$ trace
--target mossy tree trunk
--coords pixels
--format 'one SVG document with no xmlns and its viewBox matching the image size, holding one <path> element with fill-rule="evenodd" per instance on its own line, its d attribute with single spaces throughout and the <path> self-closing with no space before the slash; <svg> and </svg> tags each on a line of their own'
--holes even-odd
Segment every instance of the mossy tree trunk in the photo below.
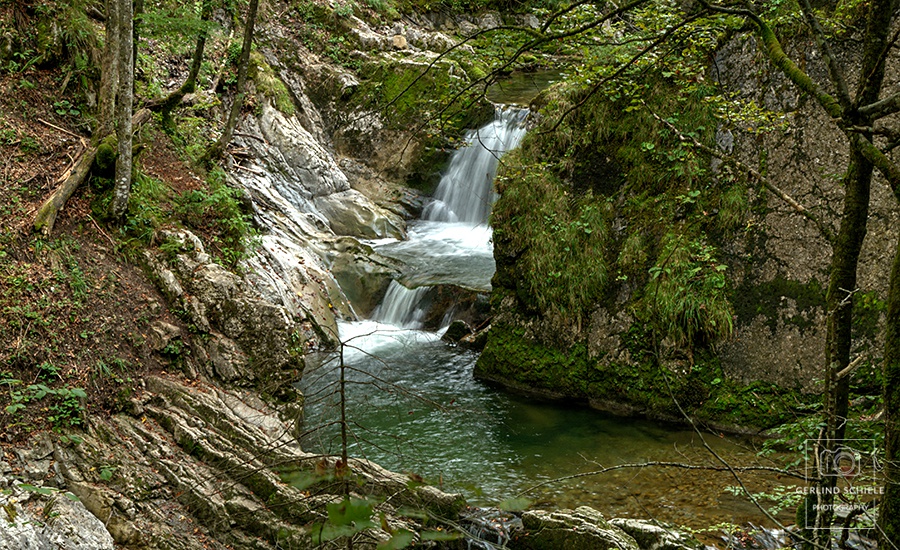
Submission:
<svg viewBox="0 0 900 550">
<path fill-rule="evenodd" d="M 253 39 L 254 27 L 258 9 L 259 0 L 250 0 L 243 39 L 241 54 L 238 67 L 237 91 L 222 133 L 216 143 L 212 145 L 205 155 L 206 161 L 220 158 L 224 152 L 226 147 L 232 138 L 244 100 L 247 75 L 250 55 Z"/>
<path fill-rule="evenodd" d="M 885 492 L 881 502 L 878 522 L 879 548 L 896 548 L 900 543 L 900 240 L 898 238 L 890 280 L 890 287 L 887 304 L 887 322 L 883 362 L 884 368 L 885 463 L 883 472 Z"/>
<path fill-rule="evenodd" d="M 98 145 L 101 138 L 114 132 L 114 119 L 119 73 L 118 67 L 119 53 L 119 21 L 118 8 L 119 0 L 106 0 L 106 37 L 103 55 L 103 65 L 100 83 L 98 107 L 98 123 L 94 133 L 94 145 Z"/>
<path fill-rule="evenodd" d="M 833 453 L 841 447 L 845 436 L 849 403 L 850 374 L 840 375 L 850 365 L 852 348 L 853 297 L 857 289 L 857 272 L 861 248 L 866 235 L 872 177 L 876 166 L 896 190 L 900 187 L 900 170 L 874 142 L 872 128 L 875 121 L 889 111 L 875 112 L 871 106 L 879 101 L 884 79 L 886 56 L 897 0 L 873 0 L 867 7 L 866 27 L 863 39 L 862 61 L 854 98 L 844 76 L 845 72 L 831 49 L 825 32 L 819 23 L 809 0 L 801 1 L 808 28 L 813 35 L 828 69 L 829 81 L 822 83 L 816 81 L 785 53 L 775 34 L 765 21 L 752 11 L 717 5 L 700 0 L 708 10 L 748 16 L 755 24 L 762 48 L 769 61 L 803 91 L 815 99 L 824 111 L 829 114 L 846 136 L 850 160 L 844 181 L 845 196 L 838 235 L 834 242 L 826 300 L 827 314 L 827 334 L 825 354 L 825 421 L 816 450 L 818 456 Z M 837 475 L 819 477 L 812 498 L 815 512 L 811 516 L 805 511 L 800 515 L 816 529 L 806 531 L 806 548 L 830 548 L 830 528 L 833 517 L 831 508 Z M 882 514 L 886 521 L 900 523 L 900 514 Z M 900 335 L 900 327 L 891 327 L 896 333 Z M 885 398 L 891 390 L 886 387 Z M 900 324 L 899 318 L 890 321 Z"/>
<path fill-rule="evenodd" d="M 115 170 L 115 182 L 109 215 L 115 220 L 122 220 L 127 209 L 132 180 L 132 124 L 134 68 L 133 63 L 133 8 L 131 0 L 119 0 L 119 76 L 118 97 L 116 103 L 116 132 L 118 144 L 118 151 Z"/>
</svg>

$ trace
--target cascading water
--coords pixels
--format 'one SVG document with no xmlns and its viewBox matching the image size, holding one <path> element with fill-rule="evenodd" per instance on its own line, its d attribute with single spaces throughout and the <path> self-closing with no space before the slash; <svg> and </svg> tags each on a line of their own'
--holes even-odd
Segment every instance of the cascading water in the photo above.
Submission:
<svg viewBox="0 0 900 550">
<path fill-rule="evenodd" d="M 487 291 L 494 266 L 490 242 L 491 232 L 486 224 L 495 196 L 493 185 L 501 155 L 518 146 L 526 132 L 525 122 L 530 110 L 514 107 L 497 107 L 494 121 L 466 135 L 465 145 L 453 153 L 447 170 L 439 184 L 433 200 L 423 211 L 423 219 L 410 227 L 409 240 L 390 244 L 379 249 L 381 253 L 400 259 L 411 267 L 405 281 L 418 285 L 412 290 L 394 280 L 381 303 L 373 313 L 373 320 L 404 328 L 421 328 L 425 309 L 420 305 L 429 284 L 449 283 L 482 291 Z"/>
<path fill-rule="evenodd" d="M 514 107 L 499 107 L 496 112 L 495 120 L 478 130 L 470 131 L 466 136 L 464 146 L 456 151 L 451 158 L 447 171 L 439 183 L 434 199 L 423 212 L 423 219 L 442 222 L 461 222 L 472 225 L 486 224 L 495 196 L 493 185 L 501 156 L 519 145 L 526 132 L 525 122 L 530 110 Z"/>
<path fill-rule="evenodd" d="M 373 319 L 385 324 L 408 329 L 420 329 L 423 325 L 423 319 L 426 312 L 420 306 L 422 299 L 428 291 L 428 287 L 420 287 L 413 289 L 409 289 L 396 281 L 392 281 L 381 303 L 372 313 Z"/>
</svg>

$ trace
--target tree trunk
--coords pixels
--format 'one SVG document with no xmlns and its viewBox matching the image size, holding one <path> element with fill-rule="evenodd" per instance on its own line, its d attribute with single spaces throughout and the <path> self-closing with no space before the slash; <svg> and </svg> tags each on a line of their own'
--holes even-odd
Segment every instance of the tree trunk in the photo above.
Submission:
<svg viewBox="0 0 900 550">
<path fill-rule="evenodd" d="M 121 220 L 127 209 L 132 179 L 132 119 L 133 97 L 133 61 L 132 27 L 133 17 L 131 0 L 120 0 L 120 26 L 119 63 L 120 71 L 118 100 L 116 104 L 116 129 L 118 144 L 118 153 L 116 161 L 114 194 L 110 207 L 111 217 L 116 220 Z"/>
<path fill-rule="evenodd" d="M 832 456 L 841 446 L 845 435 L 849 401 L 849 375 L 838 380 L 837 373 L 849 365 L 852 346 L 853 294 L 856 288 L 858 263 L 861 249 L 867 230 L 870 191 L 873 167 L 854 149 L 845 181 L 845 197 L 840 229 L 833 250 L 828 290 L 826 295 L 827 327 L 825 362 L 825 425 L 816 449 L 817 457 Z M 820 476 L 815 495 L 816 513 L 814 519 L 807 517 L 807 527 L 815 527 L 815 532 L 807 531 L 808 536 L 815 537 L 820 548 L 830 548 L 830 526 L 833 519 L 832 506 L 834 499 L 832 491 L 837 481 L 836 475 Z"/>
<path fill-rule="evenodd" d="M 196 43 L 189 74 L 184 83 L 176 90 L 159 103 L 158 107 L 164 118 L 169 116 L 170 112 L 181 102 L 184 96 L 195 91 L 197 79 L 200 71 L 208 33 L 204 24 L 208 21 L 211 15 L 212 7 L 212 0 L 204 0 L 200 16 L 201 24 L 201 28 Z"/>
<path fill-rule="evenodd" d="M 55 222 L 59 212 L 78 187 L 83 183 L 89 173 L 97 153 L 97 145 L 86 147 L 69 170 L 59 178 L 60 185 L 43 203 L 36 214 L 33 225 L 34 229 L 49 237 L 52 233 Z M 132 117 L 132 127 L 138 127 L 151 119 L 151 112 L 147 109 L 141 109 Z M 102 141 L 105 135 L 100 135 L 98 141 Z"/>
<path fill-rule="evenodd" d="M 133 72 L 137 72 L 137 60 L 139 45 L 139 28 L 144 10 L 144 0 L 133 0 L 133 10 L 132 25 L 133 29 L 132 34 L 132 64 Z"/>
<path fill-rule="evenodd" d="M 880 508 L 878 520 L 879 548 L 891 549 L 900 546 L 900 461 L 900 395 L 900 240 L 898 240 L 891 275 L 887 306 L 887 316 L 883 364 L 884 382 L 885 463 L 883 472 L 885 489 Z"/>
<path fill-rule="evenodd" d="M 106 0 L 106 38 L 103 55 L 103 66 L 100 83 L 98 113 L 98 123 L 94 133 L 94 145 L 99 144 L 100 139 L 114 132 L 114 117 L 118 85 L 119 33 L 120 18 L 118 12 L 118 0 Z"/>
<path fill-rule="evenodd" d="M 239 60 L 238 71 L 237 92 L 224 128 L 219 140 L 206 152 L 205 160 L 211 160 L 219 158 L 224 152 L 225 148 L 231 140 L 244 100 L 244 92 L 251 48 L 253 39 L 253 34 L 258 5 L 258 0 L 250 0 L 243 41 L 241 55 Z"/>
</svg>

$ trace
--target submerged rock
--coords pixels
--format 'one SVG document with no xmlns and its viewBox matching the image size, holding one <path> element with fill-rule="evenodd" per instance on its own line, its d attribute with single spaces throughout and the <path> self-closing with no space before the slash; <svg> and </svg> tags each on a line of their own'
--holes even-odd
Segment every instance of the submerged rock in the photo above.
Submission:
<svg viewBox="0 0 900 550">
<path fill-rule="evenodd" d="M 458 342 L 473 332 L 469 324 L 461 320 L 456 320 L 450 324 L 442 338 L 447 341 L 454 343 Z"/>
</svg>

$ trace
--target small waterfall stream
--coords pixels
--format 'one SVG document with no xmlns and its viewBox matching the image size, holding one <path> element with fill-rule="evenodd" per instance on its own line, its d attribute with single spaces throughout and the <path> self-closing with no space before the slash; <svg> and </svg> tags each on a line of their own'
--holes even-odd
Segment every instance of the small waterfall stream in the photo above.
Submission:
<svg viewBox="0 0 900 550">
<path fill-rule="evenodd" d="M 402 280 L 414 289 L 394 280 L 371 320 L 339 323 L 347 379 L 346 392 L 352 424 L 351 454 L 372 460 L 394 471 L 413 472 L 446 490 L 464 493 L 472 505 L 493 505 L 545 480 L 613 465 L 656 460 L 707 463 L 711 459 L 694 432 L 516 396 L 486 386 L 471 377 L 477 354 L 444 344 L 436 333 L 421 330 L 429 285 L 451 284 L 483 292 L 488 291 L 494 268 L 488 217 L 494 198 L 492 187 L 500 156 L 521 142 L 527 109 L 499 108 L 495 121 L 467 135 L 466 146 L 454 153 L 432 203 L 425 210 L 423 219 L 410 224 L 408 240 L 372 243 L 380 253 L 400 259 L 408 266 Z M 749 502 L 723 490 L 734 482 L 726 473 L 648 469 L 622 470 L 566 483 L 547 484 L 527 497 L 546 505 L 564 507 L 593 506 L 609 516 L 649 517 L 698 528 L 725 522 L 740 524 L 759 520 L 758 512 Z M 340 438 L 334 422 L 339 406 L 335 385 L 339 374 L 334 354 L 309 362 L 300 388 L 307 397 L 304 409 L 307 434 L 302 444 L 309 451 L 338 453 Z M 756 462 L 755 452 L 717 437 L 708 443 L 735 464 Z M 752 492 L 771 487 L 771 480 L 749 474 L 743 480 Z"/>
<path fill-rule="evenodd" d="M 519 145 L 526 132 L 525 123 L 530 110 L 516 107 L 498 107 L 493 121 L 481 128 L 467 133 L 463 146 L 452 154 L 449 165 L 438 186 L 434 198 L 423 211 L 423 220 L 409 229 L 411 238 L 395 247 L 414 251 L 440 273 L 443 260 L 467 262 L 469 258 L 485 257 L 485 250 L 490 268 L 480 290 L 487 290 L 494 269 L 490 243 L 491 232 L 487 225 L 490 209 L 496 197 L 493 184 L 502 155 Z M 372 314 L 373 320 L 403 328 L 421 328 L 424 312 L 420 302 L 427 292 L 426 285 L 411 289 L 394 280 L 381 303 Z M 427 276 L 411 282 L 431 283 Z M 398 254 L 400 260 L 409 260 L 402 254 Z M 392 255 L 390 250 L 380 250 L 385 254 Z"/>
<path fill-rule="evenodd" d="M 441 222 L 461 222 L 472 225 L 486 224 L 495 196 L 493 184 L 501 156 L 519 145 L 526 132 L 525 122 L 530 110 L 514 107 L 498 108 L 494 121 L 479 129 L 468 132 L 463 146 L 452 155 L 448 168 L 437 188 L 434 199 L 424 210 L 422 219 Z"/>
</svg>

